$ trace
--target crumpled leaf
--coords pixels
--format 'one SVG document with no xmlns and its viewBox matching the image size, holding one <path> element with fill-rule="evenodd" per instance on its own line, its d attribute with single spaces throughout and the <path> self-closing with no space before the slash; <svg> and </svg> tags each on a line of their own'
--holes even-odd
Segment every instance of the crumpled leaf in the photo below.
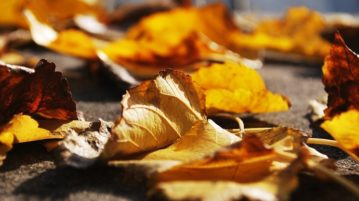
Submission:
<svg viewBox="0 0 359 201">
<path fill-rule="evenodd" d="M 199 84 L 205 91 L 206 97 L 206 107 L 209 114 L 221 111 L 237 113 L 242 113 L 249 112 L 256 113 L 281 111 L 286 110 L 290 107 L 290 103 L 285 97 L 268 91 L 262 78 L 255 70 L 248 68 L 242 64 L 235 64 L 237 63 L 227 61 L 225 64 L 213 64 L 207 68 L 202 68 L 192 74 L 193 80 Z"/>
<path fill-rule="evenodd" d="M 87 167 L 91 165 L 95 162 L 102 152 L 107 142 L 111 135 L 110 130 L 113 125 L 111 122 L 107 122 L 100 119 L 100 120 L 95 122 L 79 121 L 73 121 L 67 124 L 63 125 L 58 129 L 53 132 L 58 133 L 63 133 L 66 137 L 62 141 L 58 142 L 58 147 L 56 147 L 55 152 L 58 152 L 61 157 L 61 162 L 74 167 L 81 168 Z"/>
<path fill-rule="evenodd" d="M 167 70 L 162 72 L 153 80 L 143 82 L 138 86 L 129 90 L 124 96 L 122 102 L 122 115 L 112 130 L 112 137 L 106 146 L 104 153 L 104 157 L 111 157 L 115 155 L 120 155 L 124 156 L 162 148 L 171 144 L 190 130 L 194 123 L 200 120 L 206 120 L 204 97 L 197 85 L 193 83 L 190 76 L 178 71 Z"/>
<path fill-rule="evenodd" d="M 2 63 L 0 65 L 0 121 L 1 124 L 8 122 L 14 114 L 22 113 L 32 115 L 38 115 L 44 118 L 50 119 L 67 120 L 77 119 L 76 106 L 73 100 L 66 81 L 59 72 L 55 72 L 55 65 L 44 60 L 40 60 L 35 69 L 18 66 L 9 65 Z"/>
<path fill-rule="evenodd" d="M 344 41 L 338 32 L 335 34 L 335 38 L 334 43 L 331 50 L 329 54 L 326 58 L 322 69 L 323 71 L 323 82 L 325 86 L 325 89 L 328 94 L 328 107 L 325 111 L 325 115 L 328 117 L 332 117 L 341 112 L 346 111 L 350 109 L 354 109 L 359 110 L 359 59 L 357 54 L 356 54 L 347 47 Z"/>
<path fill-rule="evenodd" d="M 287 165 L 276 171 L 271 171 L 271 166 L 274 161 L 283 159 L 277 155 L 274 149 L 268 148 L 255 136 L 247 136 L 241 142 L 234 144 L 227 149 L 216 152 L 213 156 L 209 156 L 203 159 L 185 164 L 179 165 L 159 173 L 155 177 L 155 184 L 150 194 L 155 197 L 164 197 L 170 200 L 244 200 L 284 200 L 288 199 L 290 192 L 296 188 L 297 184 L 297 180 L 296 175 L 304 166 L 302 158 L 294 160 L 292 159 L 284 159 L 287 163 Z"/>
<path fill-rule="evenodd" d="M 15 143 L 21 143 L 33 141 L 37 141 L 47 139 L 59 139 L 63 138 L 63 136 L 55 133 L 51 133 L 50 131 L 46 129 L 40 128 L 38 122 L 30 117 L 31 116 L 21 114 L 17 114 L 6 124 L 0 127 L 0 165 L 2 164 L 2 160 L 5 159 L 6 153 L 7 152 L 12 149 L 12 145 Z"/>
<path fill-rule="evenodd" d="M 346 45 L 338 31 L 335 35 L 335 40 L 329 55 L 326 58 L 322 69 L 323 71 L 323 82 L 325 86 L 325 89 L 328 94 L 328 106 L 325 110 L 324 122 L 321 125 L 322 128 L 332 135 L 335 140 L 339 143 L 340 147 L 344 150 L 356 160 L 359 160 L 359 143 L 358 139 L 359 121 L 359 60 L 358 55 L 351 51 Z"/>
</svg>

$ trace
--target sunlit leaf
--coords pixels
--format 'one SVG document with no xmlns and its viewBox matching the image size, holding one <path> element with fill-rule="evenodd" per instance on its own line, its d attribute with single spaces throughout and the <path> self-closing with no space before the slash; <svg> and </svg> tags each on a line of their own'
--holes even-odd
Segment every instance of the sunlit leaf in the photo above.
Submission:
<svg viewBox="0 0 359 201">
<path fill-rule="evenodd" d="M 223 111 L 237 113 L 251 112 L 255 113 L 266 112 L 271 112 L 287 110 L 290 106 L 288 100 L 284 97 L 278 94 L 273 93 L 267 90 L 264 82 L 260 75 L 256 71 L 241 64 L 237 64 L 232 62 L 227 62 L 223 64 L 213 64 L 207 68 L 203 67 L 196 72 L 192 74 L 193 80 L 197 82 L 205 91 L 206 97 L 206 107 L 209 113 L 214 113 L 219 111 Z"/>
<path fill-rule="evenodd" d="M 213 198 L 223 200 L 283 200 L 287 199 L 290 193 L 297 185 L 297 180 L 296 175 L 303 166 L 302 159 L 293 160 L 291 159 L 287 160 L 287 165 L 278 170 L 272 171 L 271 164 L 277 160 L 282 160 L 273 149 L 267 147 L 255 136 L 247 136 L 240 143 L 236 143 L 227 149 L 217 152 L 213 156 L 209 156 L 203 159 L 185 164 L 179 165 L 159 173 L 155 178 L 156 183 L 151 193 L 154 198 L 159 195 L 171 200 L 189 200 L 193 199 L 198 200 L 212 200 Z"/>
<path fill-rule="evenodd" d="M 44 46 L 58 52 L 80 57 L 88 59 L 93 59 L 97 58 L 96 53 L 97 44 L 95 39 L 94 39 L 85 33 L 79 30 L 71 29 L 61 31 L 57 32 L 57 31 L 47 24 L 40 22 L 36 17 L 30 10 L 26 10 L 25 15 L 30 25 L 30 28 L 33 39 L 38 45 Z"/>
<path fill-rule="evenodd" d="M 67 83 L 60 72 L 55 72 L 55 65 L 44 60 L 41 60 L 36 66 L 35 70 L 25 67 L 8 65 L 3 63 L 0 66 L 0 123 L 7 123 L 12 117 L 15 114 L 21 113 L 33 115 L 38 115 L 44 118 L 64 120 L 77 119 L 76 106 L 73 100 Z"/>
<path fill-rule="evenodd" d="M 206 119 L 204 97 L 200 90 L 192 81 L 190 76 L 178 71 L 164 71 L 153 80 L 144 82 L 138 86 L 129 90 L 124 96 L 122 102 L 122 116 L 112 130 L 113 135 L 106 147 L 104 155 L 108 157 L 116 155 L 128 155 L 162 148 L 169 145 L 189 131 L 195 122 Z"/>
<path fill-rule="evenodd" d="M 333 117 L 332 119 L 324 121 L 321 125 L 322 128 L 332 135 L 335 140 L 340 144 L 342 148 L 350 154 L 355 160 L 359 161 L 359 110 L 350 110 L 341 113 Z"/>
<path fill-rule="evenodd" d="M 211 154 L 216 151 L 224 147 L 232 144 L 240 140 L 240 138 L 229 132 L 223 129 L 212 123 L 208 123 L 207 121 L 200 121 L 195 123 L 193 127 L 179 139 L 173 144 L 168 147 L 151 152 L 139 158 L 142 160 L 176 160 L 186 162 L 200 159 L 207 155 Z"/>
</svg>

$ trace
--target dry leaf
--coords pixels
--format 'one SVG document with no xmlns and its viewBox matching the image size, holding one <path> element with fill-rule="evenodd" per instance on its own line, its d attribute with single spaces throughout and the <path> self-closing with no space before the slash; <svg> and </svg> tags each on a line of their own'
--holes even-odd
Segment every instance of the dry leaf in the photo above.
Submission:
<svg viewBox="0 0 359 201">
<path fill-rule="evenodd" d="M 162 148 L 169 145 L 189 131 L 195 122 L 206 119 L 204 97 L 199 88 L 192 82 L 191 77 L 181 72 L 168 70 L 160 73 L 154 80 L 143 82 L 138 86 L 129 90 L 124 96 L 122 102 L 122 116 L 112 130 L 113 135 L 106 147 L 104 154 L 107 158 L 116 155 L 120 155 L 124 156 Z"/>
<path fill-rule="evenodd" d="M 339 143 L 343 150 L 344 150 L 356 160 L 359 161 L 359 110 L 349 110 L 339 114 L 335 116 L 331 119 L 324 121 L 321 125 L 322 128 L 332 135 L 335 140 Z"/>
<path fill-rule="evenodd" d="M 297 184 L 296 173 L 303 168 L 302 158 L 296 160 L 286 159 L 286 162 L 292 164 L 283 167 L 278 171 L 271 170 L 272 163 L 279 159 L 282 160 L 273 149 L 268 148 L 255 136 L 247 136 L 240 142 L 233 145 L 229 148 L 218 152 L 213 155 L 200 160 L 185 164 L 179 165 L 158 174 L 155 178 L 156 183 L 150 194 L 155 197 L 164 197 L 170 200 L 244 200 L 286 200 L 289 196 L 290 192 L 296 188 Z"/>
<path fill-rule="evenodd" d="M 254 113 L 269 112 L 273 112 L 287 110 L 290 106 L 289 100 L 282 96 L 268 91 L 262 78 L 255 70 L 248 68 L 242 64 L 237 64 L 233 62 L 227 62 L 223 64 L 213 64 L 207 68 L 202 68 L 192 74 L 193 80 L 199 84 L 205 91 L 206 97 L 206 107 L 209 114 L 221 111 L 237 113 L 241 113 L 250 112 Z"/>
<path fill-rule="evenodd" d="M 225 6 L 221 4 L 215 4 L 199 8 L 191 7 L 179 8 L 168 11 L 156 13 L 144 18 L 137 24 L 130 28 L 125 37 L 111 44 L 99 51 L 100 58 L 111 65 L 116 64 L 118 68 L 125 68 L 136 77 L 144 78 L 157 74 L 160 69 L 169 67 L 174 68 L 191 69 L 195 63 L 206 61 L 231 59 L 237 61 L 247 60 L 242 58 L 237 54 L 231 51 L 233 45 L 226 41 L 228 37 L 223 37 L 223 35 L 230 35 L 233 29 L 237 30 Z M 213 15 L 216 17 L 210 16 L 206 15 Z"/>
<path fill-rule="evenodd" d="M 39 45 L 44 46 L 58 52 L 80 57 L 88 59 L 93 59 L 97 58 L 96 53 L 97 44 L 101 43 L 97 41 L 90 36 L 83 32 L 79 30 L 71 29 L 60 31 L 58 32 L 49 25 L 39 21 L 33 13 L 29 10 L 25 10 L 25 16 L 29 23 L 32 36 L 33 40 Z"/>
<path fill-rule="evenodd" d="M 334 44 L 329 54 L 326 58 L 323 67 L 323 82 L 325 86 L 325 89 L 328 94 L 328 109 L 326 109 L 325 114 L 328 117 L 332 117 L 341 112 L 346 111 L 350 109 L 355 109 L 359 110 L 359 59 L 357 54 L 356 54 L 348 48 L 339 33 L 335 33 L 335 39 Z"/>
<path fill-rule="evenodd" d="M 12 149 L 12 145 L 15 143 L 22 143 L 26 142 L 42 140 L 47 139 L 60 139 L 64 137 L 57 134 L 53 134 L 48 130 L 39 127 L 38 122 L 30 117 L 31 116 L 21 114 L 17 114 L 6 124 L 0 128 L 0 165 L 2 164 L 2 160 L 5 159 L 6 153 L 7 152 Z"/>
<path fill-rule="evenodd" d="M 216 151 L 224 147 L 232 144 L 240 140 L 240 138 L 233 134 L 221 128 L 211 121 L 199 121 L 194 124 L 192 128 L 179 139 L 174 143 L 168 147 L 151 152 L 140 157 L 141 160 L 176 160 L 186 162 L 200 159 L 207 155 L 211 154 Z"/>
<path fill-rule="evenodd" d="M 72 98 L 67 82 L 59 72 L 55 72 L 55 65 L 44 60 L 41 60 L 36 66 L 35 70 L 29 68 L 18 66 L 9 65 L 2 63 L 0 66 L 0 123 L 7 123 L 12 117 L 15 114 L 21 113 L 33 115 L 38 115 L 45 118 L 51 119 L 68 120 L 72 120 L 77 118 L 76 110 L 76 106 Z"/>
<path fill-rule="evenodd" d="M 62 141 L 58 142 L 58 147 L 54 150 L 59 153 L 61 157 L 61 162 L 74 167 L 81 168 L 87 167 L 93 164 L 98 158 L 102 152 L 107 142 L 110 137 L 110 130 L 113 124 L 109 122 L 104 121 L 100 119 L 99 121 L 95 122 L 77 121 L 73 121 L 67 124 L 63 125 L 59 128 L 54 131 L 54 133 L 63 133 L 66 137 Z"/>
<path fill-rule="evenodd" d="M 323 82 L 328 95 L 328 106 L 325 112 L 324 121 L 320 126 L 332 135 L 335 140 L 339 143 L 340 147 L 353 157 L 354 159 L 359 160 L 359 138 L 358 134 L 359 126 L 359 59 L 357 55 L 348 48 L 338 32 L 335 35 L 335 41 L 330 53 L 326 58 L 323 67 Z"/>
</svg>

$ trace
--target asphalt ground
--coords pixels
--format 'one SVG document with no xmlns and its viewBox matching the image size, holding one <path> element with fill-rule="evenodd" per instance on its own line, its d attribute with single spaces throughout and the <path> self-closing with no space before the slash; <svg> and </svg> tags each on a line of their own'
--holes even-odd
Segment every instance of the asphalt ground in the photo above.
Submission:
<svg viewBox="0 0 359 201">
<path fill-rule="evenodd" d="M 121 169 L 99 165 L 83 170 L 66 167 L 56 167 L 54 162 L 55 157 L 44 149 L 39 142 L 16 145 L 0 168 L 0 201 L 45 200 L 100 200 L 104 201 L 115 200 L 146 200 L 146 179 L 141 173 L 133 174 L 128 174 Z M 261 121 L 273 124 L 288 126 L 300 129 L 309 133 L 316 137 L 329 138 L 331 137 L 308 120 L 309 108 L 308 101 L 324 94 L 324 90 L 321 81 L 321 72 L 320 65 L 291 64 L 267 62 L 259 71 L 265 80 L 269 89 L 285 95 L 291 100 L 292 106 L 290 110 L 286 112 L 257 115 L 251 116 L 252 121 Z M 68 79 L 78 110 L 82 111 L 87 120 L 95 120 L 99 118 L 114 121 L 120 113 L 120 100 L 126 88 L 123 84 L 114 82 L 102 74 L 95 74 L 91 73 L 88 63 L 78 59 L 53 53 L 40 48 L 33 49 L 27 48 L 22 52 L 35 55 L 39 58 L 44 58 L 55 63 L 58 70 L 63 72 L 64 76 Z M 292 193 L 291 200 L 298 201 L 308 200 L 319 201 L 341 201 L 358 200 L 353 194 L 335 182 L 329 181 L 324 181 L 307 174 L 300 174 L 300 184 L 297 190 Z M 335 148 L 320 146 L 315 146 L 318 150 L 332 158 L 337 160 L 338 173 L 359 185 L 359 163 L 355 162 L 343 152 Z"/>
</svg>

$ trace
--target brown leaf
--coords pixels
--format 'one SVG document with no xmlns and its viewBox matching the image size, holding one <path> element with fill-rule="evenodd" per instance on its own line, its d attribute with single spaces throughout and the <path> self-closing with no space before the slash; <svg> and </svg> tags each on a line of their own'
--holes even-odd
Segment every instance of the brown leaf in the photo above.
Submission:
<svg viewBox="0 0 359 201">
<path fill-rule="evenodd" d="M 346 111 L 349 109 L 355 109 L 359 110 L 359 59 L 357 54 L 356 54 L 347 47 L 344 41 L 338 32 L 335 35 L 335 40 L 333 45 L 328 56 L 325 58 L 325 62 L 322 69 L 323 71 L 323 82 L 325 86 L 325 89 L 328 94 L 328 107 L 325 111 L 325 115 L 328 117 L 332 117 L 341 112 Z"/>
<path fill-rule="evenodd" d="M 38 115 L 44 118 L 50 119 L 69 120 L 77 119 L 76 106 L 73 100 L 66 80 L 63 78 L 61 73 L 55 71 L 55 65 L 44 60 L 41 60 L 36 66 L 35 70 L 24 67 L 8 65 L 3 63 L 0 66 L 0 123 L 5 123 L 11 119 L 14 114 L 21 113 L 33 115 Z"/>
<path fill-rule="evenodd" d="M 174 71 L 168 70 L 162 72 L 154 80 L 143 82 L 138 86 L 129 90 L 124 96 L 122 102 L 122 116 L 112 130 L 113 135 L 106 147 L 104 154 L 105 157 L 111 157 L 115 155 L 120 155 L 124 156 L 158 149 L 169 145 L 189 131 L 195 122 L 206 119 L 204 97 L 202 93 L 196 84 L 192 82 L 191 77 L 179 71 Z"/>
</svg>

